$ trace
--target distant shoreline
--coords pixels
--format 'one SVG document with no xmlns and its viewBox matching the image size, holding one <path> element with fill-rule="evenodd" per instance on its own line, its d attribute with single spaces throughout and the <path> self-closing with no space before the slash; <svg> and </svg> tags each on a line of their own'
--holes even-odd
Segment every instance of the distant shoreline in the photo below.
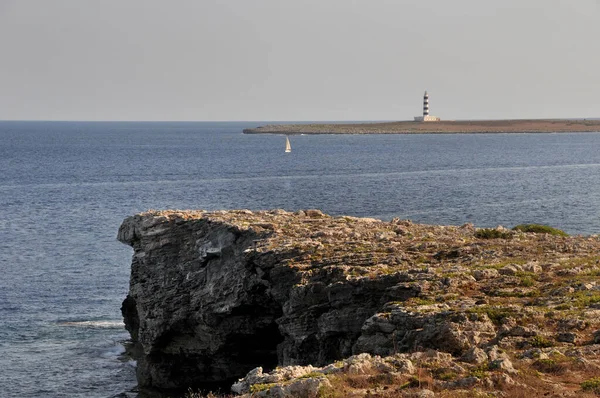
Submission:
<svg viewBox="0 0 600 398">
<path fill-rule="evenodd" d="M 323 123 L 278 125 L 267 125 L 242 130 L 244 134 L 284 134 L 288 135 L 301 134 L 460 134 L 483 133 L 553 133 L 576 132 L 600 132 L 600 120 L 592 119 L 525 119 L 521 120 L 472 120 L 456 121 L 422 122 L 407 121 L 363 123 L 333 124 Z"/>
</svg>

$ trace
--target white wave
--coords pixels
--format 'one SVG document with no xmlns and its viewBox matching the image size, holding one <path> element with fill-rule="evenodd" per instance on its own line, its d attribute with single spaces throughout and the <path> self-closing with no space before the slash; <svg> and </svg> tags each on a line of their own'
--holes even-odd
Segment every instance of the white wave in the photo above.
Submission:
<svg viewBox="0 0 600 398">
<path fill-rule="evenodd" d="M 112 347 L 103 351 L 100 356 L 104 358 L 115 358 L 113 359 L 120 358 L 125 352 L 125 348 L 121 345 L 116 345 Z"/>
<path fill-rule="evenodd" d="M 78 327 L 95 328 L 117 328 L 121 329 L 124 328 L 124 323 L 121 321 L 114 321 L 102 320 L 94 321 L 88 320 L 90 321 L 68 321 L 58 323 L 62 326 Z"/>
</svg>

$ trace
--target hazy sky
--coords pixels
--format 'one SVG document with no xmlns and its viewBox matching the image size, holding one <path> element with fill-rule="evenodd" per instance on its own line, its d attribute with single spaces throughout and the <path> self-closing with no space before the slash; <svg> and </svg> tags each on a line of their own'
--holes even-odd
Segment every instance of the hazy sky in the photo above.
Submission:
<svg viewBox="0 0 600 398">
<path fill-rule="evenodd" d="M 407 120 L 420 113 L 423 90 L 430 92 L 431 113 L 444 119 L 493 118 L 600 117 L 600 0 L 279 0 L 0 0 L 0 119 L 77 120 Z"/>
</svg>

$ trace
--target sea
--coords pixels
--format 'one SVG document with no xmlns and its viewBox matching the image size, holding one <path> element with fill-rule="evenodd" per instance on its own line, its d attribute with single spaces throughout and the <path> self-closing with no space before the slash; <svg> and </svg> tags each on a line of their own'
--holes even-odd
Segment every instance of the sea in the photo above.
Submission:
<svg viewBox="0 0 600 398">
<path fill-rule="evenodd" d="M 320 209 L 329 214 L 390 219 L 397 217 L 420 223 L 455 225 L 471 223 L 478 227 L 512 226 L 523 223 L 549 224 L 572 234 L 590 235 L 600 233 L 600 133 L 411 135 L 290 135 L 292 153 L 284 153 L 285 137 L 280 135 L 243 135 L 241 129 L 265 124 L 258 122 L 11 122 L 0 122 L 0 397 L 110 397 L 135 390 L 135 363 L 125 353 L 128 337 L 123 325 L 119 307 L 127 294 L 132 250 L 115 239 L 120 224 L 125 217 L 150 209 Z"/>
</svg>

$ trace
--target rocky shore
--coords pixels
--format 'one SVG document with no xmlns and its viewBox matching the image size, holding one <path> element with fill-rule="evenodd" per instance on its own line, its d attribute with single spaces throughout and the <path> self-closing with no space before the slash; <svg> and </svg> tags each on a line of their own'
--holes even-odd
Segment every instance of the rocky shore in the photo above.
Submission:
<svg viewBox="0 0 600 398">
<path fill-rule="evenodd" d="M 592 396 L 600 390 L 600 240 L 597 236 L 575 237 L 516 231 L 503 228 L 479 229 L 469 224 L 460 227 L 424 225 L 396 219 L 388 222 L 372 219 L 328 216 L 315 209 L 300 212 L 239 210 L 214 212 L 192 211 L 152 211 L 124 219 L 117 239 L 133 247 L 130 288 L 122 308 L 126 326 L 137 349 L 137 375 L 140 388 L 175 394 L 189 389 L 216 389 L 247 397 L 343 397 L 566 396 Z"/>
<path fill-rule="evenodd" d="M 329 124 L 301 124 L 279 125 L 268 125 L 242 130 L 246 134 L 284 134 L 288 135 L 301 134 L 447 134 L 470 133 L 532 133 L 587 132 L 600 132 L 600 120 L 572 119 L 534 119 L 530 120 L 473 120 L 459 121 L 421 122 L 403 121 L 379 123 Z"/>
</svg>

